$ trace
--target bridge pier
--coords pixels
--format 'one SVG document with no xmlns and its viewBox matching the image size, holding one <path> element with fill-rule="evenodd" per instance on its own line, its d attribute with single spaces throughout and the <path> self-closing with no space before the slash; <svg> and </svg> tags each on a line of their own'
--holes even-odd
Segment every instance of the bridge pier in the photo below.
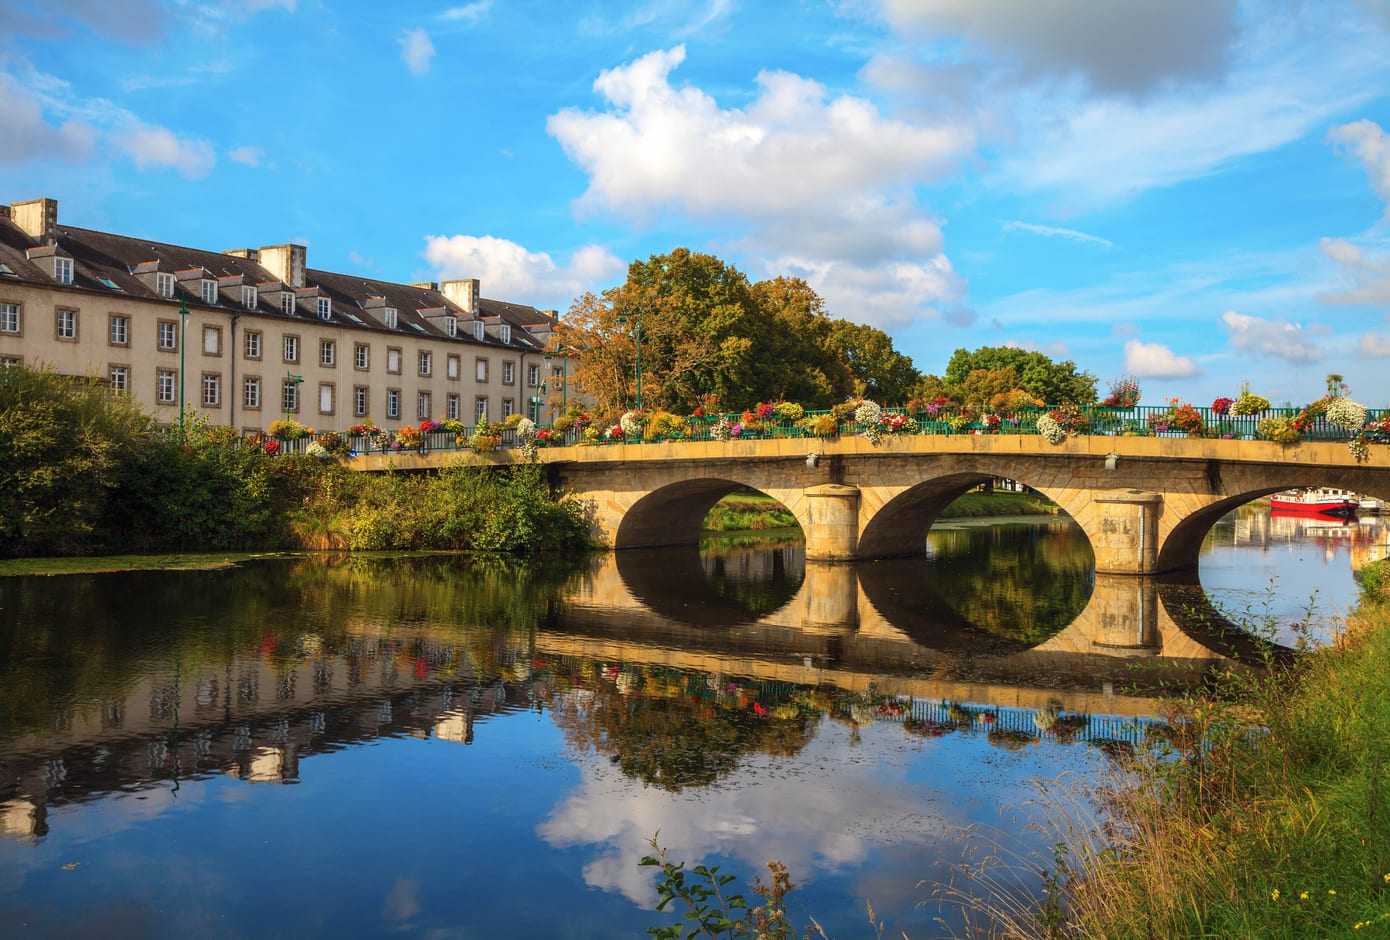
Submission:
<svg viewBox="0 0 1390 940">
<path fill-rule="evenodd" d="M 1106 574 L 1145 575 L 1156 573 L 1159 542 L 1158 516 L 1163 503 L 1163 496 L 1158 493 L 1128 489 L 1096 492 L 1092 498 L 1096 519 L 1088 525 L 1084 525 L 1094 549 L 1096 572 Z"/>
<path fill-rule="evenodd" d="M 860 491 L 858 487 L 844 484 L 830 483 L 806 488 L 803 492 L 807 502 L 809 523 L 805 533 L 806 561 L 850 561 L 856 559 L 859 536 L 859 511 Z"/>
</svg>

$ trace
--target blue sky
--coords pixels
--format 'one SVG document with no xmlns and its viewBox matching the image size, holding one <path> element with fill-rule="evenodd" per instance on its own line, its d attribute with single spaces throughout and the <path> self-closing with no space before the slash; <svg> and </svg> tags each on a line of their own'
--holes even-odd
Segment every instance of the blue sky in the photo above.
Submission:
<svg viewBox="0 0 1390 940">
<path fill-rule="evenodd" d="M 578 294 L 619 284 L 629 261 L 683 246 L 715 253 L 756 279 L 785 274 L 806 277 L 837 316 L 882 327 L 922 371 L 941 372 L 954 348 L 1014 344 L 1073 360 L 1105 382 L 1126 372 L 1142 379 L 1145 403 L 1234 395 L 1243 379 L 1278 403 L 1316 398 L 1329 371 L 1345 374 L 1354 397 L 1374 407 L 1390 405 L 1390 135 L 1390 3 L 1385 0 L 1051 0 L 701 0 L 388 3 L 304 0 L 0 0 L 0 202 L 54 196 L 63 222 L 213 250 L 305 241 L 311 266 L 399 281 L 479 276 L 485 296 L 564 311 Z"/>
</svg>

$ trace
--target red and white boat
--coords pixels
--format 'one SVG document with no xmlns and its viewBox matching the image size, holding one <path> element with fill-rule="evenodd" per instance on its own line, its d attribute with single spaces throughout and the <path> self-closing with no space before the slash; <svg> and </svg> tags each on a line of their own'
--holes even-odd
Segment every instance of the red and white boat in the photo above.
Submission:
<svg viewBox="0 0 1390 940">
<path fill-rule="evenodd" d="M 1360 504 L 1360 496 L 1349 491 L 1324 487 L 1319 488 L 1305 488 L 1280 492 L 1270 496 L 1270 509 L 1276 512 L 1321 515 L 1354 516 Z"/>
</svg>

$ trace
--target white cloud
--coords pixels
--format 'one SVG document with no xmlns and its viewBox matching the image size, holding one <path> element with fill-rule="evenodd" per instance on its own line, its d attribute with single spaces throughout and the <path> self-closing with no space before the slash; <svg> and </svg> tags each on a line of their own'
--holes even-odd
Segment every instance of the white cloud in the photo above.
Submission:
<svg viewBox="0 0 1390 940">
<path fill-rule="evenodd" d="M 54 159 L 73 161 L 85 159 L 91 151 L 96 137 L 96 130 L 84 122 L 71 120 L 57 127 L 45 121 L 41 102 L 30 90 L 6 74 L 0 72 L 0 163 L 19 163 L 37 159 Z"/>
<path fill-rule="evenodd" d="M 167 128 L 132 121 L 125 127 L 110 133 L 110 140 L 135 163 L 137 169 L 172 168 L 186 178 L 195 179 L 207 176 L 216 162 L 212 146 L 206 141 L 179 137 Z"/>
<path fill-rule="evenodd" d="M 1328 141 L 1351 150 L 1367 173 L 1372 190 L 1387 206 L 1386 212 L 1390 214 L 1390 137 L 1375 123 L 1365 119 L 1332 128 L 1328 135 Z"/>
<path fill-rule="evenodd" d="M 589 177 L 589 187 L 575 207 L 582 212 L 610 212 L 642 223 L 666 211 L 744 231 L 729 242 L 745 254 L 747 268 L 805 275 L 839 315 L 888 327 L 961 306 L 966 287 L 944 255 L 940 225 L 916 205 L 912 187 L 937 178 L 967 152 L 974 140 L 968 130 L 957 126 L 919 126 L 883 117 L 868 100 L 845 95 L 832 98 L 821 84 L 787 72 L 760 72 L 756 92 L 744 108 L 724 108 L 698 87 L 672 87 L 669 73 L 685 60 L 685 47 L 679 46 L 601 73 L 593 86 L 610 106 L 600 114 L 567 107 L 549 118 L 547 128 Z"/>
<path fill-rule="evenodd" d="M 1324 358 L 1324 352 L 1309 336 L 1318 330 L 1280 320 L 1268 320 L 1242 314 L 1235 311 L 1226 311 L 1221 316 L 1221 321 L 1228 331 L 1230 346 L 1235 349 L 1286 360 L 1292 363 L 1311 363 Z"/>
<path fill-rule="evenodd" d="M 252 167 L 259 167 L 264 152 L 259 148 L 252 146 L 241 146 L 228 151 L 228 156 L 232 161 Z"/>
<path fill-rule="evenodd" d="M 425 29 L 418 27 L 406 31 L 399 37 L 398 41 L 402 49 L 402 59 L 411 73 L 417 75 L 424 75 L 429 71 L 431 59 L 435 56 L 435 49 Z"/>
<path fill-rule="evenodd" d="M 1023 231 L 1050 237 L 1059 237 L 1085 243 L 1097 244 L 1107 248 L 1114 248 L 1114 243 L 1106 239 L 1076 230 L 1051 226 L 1027 223 L 1020 221 L 1011 220 L 1003 222 L 1003 228 L 1007 231 Z"/>
<path fill-rule="evenodd" d="M 584 246 L 574 252 L 567 266 L 558 265 L 549 254 L 533 252 L 514 242 L 490 236 L 427 236 L 424 256 L 442 279 L 479 278 L 484 296 L 531 303 L 540 307 L 566 308 L 573 299 L 587 291 L 603 289 L 626 269 L 626 264 L 606 249 L 595 245 Z"/>
<path fill-rule="evenodd" d="M 1383 358 L 1390 357 L 1390 338 L 1372 333 L 1366 333 L 1360 339 L 1357 346 L 1357 352 L 1364 356 L 1375 358 Z"/>
<path fill-rule="evenodd" d="M 490 11 L 492 4 L 491 0 L 479 0 L 460 6 L 447 9 L 440 14 L 440 18 L 447 21 L 463 21 L 473 24 L 479 22 L 484 15 Z"/>
<path fill-rule="evenodd" d="M 1184 378 L 1198 375 L 1202 372 L 1191 358 L 1177 355 L 1168 347 L 1159 343 L 1148 343 L 1137 340 L 1129 340 L 1124 344 L 1125 360 L 1125 371 L 1139 378 Z"/>
<path fill-rule="evenodd" d="M 1215 81 L 1224 74 L 1230 47 L 1236 37 L 1236 0 L 1128 0 L 1122 3 L 1097 3 L 1092 0 L 1053 0 L 1047 3 L 1025 0 L 882 0 L 885 15 L 896 28 L 918 38 L 949 34 L 1013 59 L 1027 73 L 1078 73 L 1097 91 L 1142 94 L 1174 80 Z"/>
<path fill-rule="evenodd" d="M 169 12 L 160 0 L 123 0 L 119 4 L 107 0 L 44 0 L 40 4 L 30 0 L 0 0 L 0 23 L 5 23 L 5 32 L 12 35 L 29 34 L 45 37 L 64 36 L 69 23 L 78 23 L 100 36 L 121 41 L 139 43 L 155 41 L 163 34 L 170 19 Z"/>
<path fill-rule="evenodd" d="M 1351 286 L 1341 290 L 1323 292 L 1318 298 L 1327 303 L 1341 305 L 1366 305 L 1374 307 L 1390 307 L 1390 255 L 1368 256 L 1359 246 L 1347 240 L 1324 238 L 1320 244 L 1323 254 L 1337 264 L 1343 276 L 1351 282 Z"/>
</svg>

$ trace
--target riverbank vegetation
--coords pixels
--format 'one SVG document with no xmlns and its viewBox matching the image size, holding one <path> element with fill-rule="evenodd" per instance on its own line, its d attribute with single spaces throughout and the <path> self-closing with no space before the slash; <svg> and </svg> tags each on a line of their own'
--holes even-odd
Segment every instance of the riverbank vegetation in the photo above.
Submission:
<svg viewBox="0 0 1390 940">
<path fill-rule="evenodd" d="M 234 430 L 191 420 L 182 432 L 159 428 L 126 397 L 111 396 L 96 379 L 76 379 L 45 370 L 12 367 L 0 370 L 0 505 L 0 558 L 105 554 L 286 549 L 540 551 L 583 546 L 589 529 L 578 503 L 554 492 L 537 463 L 484 469 L 452 467 L 433 474 L 353 473 L 333 460 L 304 456 L 269 456 L 263 448 L 248 445 Z"/>
<path fill-rule="evenodd" d="M 711 532 L 735 532 L 793 528 L 797 526 L 796 518 L 782 504 L 771 497 L 758 493 L 737 493 L 723 498 L 711 510 L 704 521 L 703 530 Z M 1057 506 L 1043 497 L 994 489 L 992 493 L 974 491 L 962 495 L 942 511 L 939 518 L 974 518 L 1031 515 L 1053 515 L 1057 513 Z"/>
</svg>

